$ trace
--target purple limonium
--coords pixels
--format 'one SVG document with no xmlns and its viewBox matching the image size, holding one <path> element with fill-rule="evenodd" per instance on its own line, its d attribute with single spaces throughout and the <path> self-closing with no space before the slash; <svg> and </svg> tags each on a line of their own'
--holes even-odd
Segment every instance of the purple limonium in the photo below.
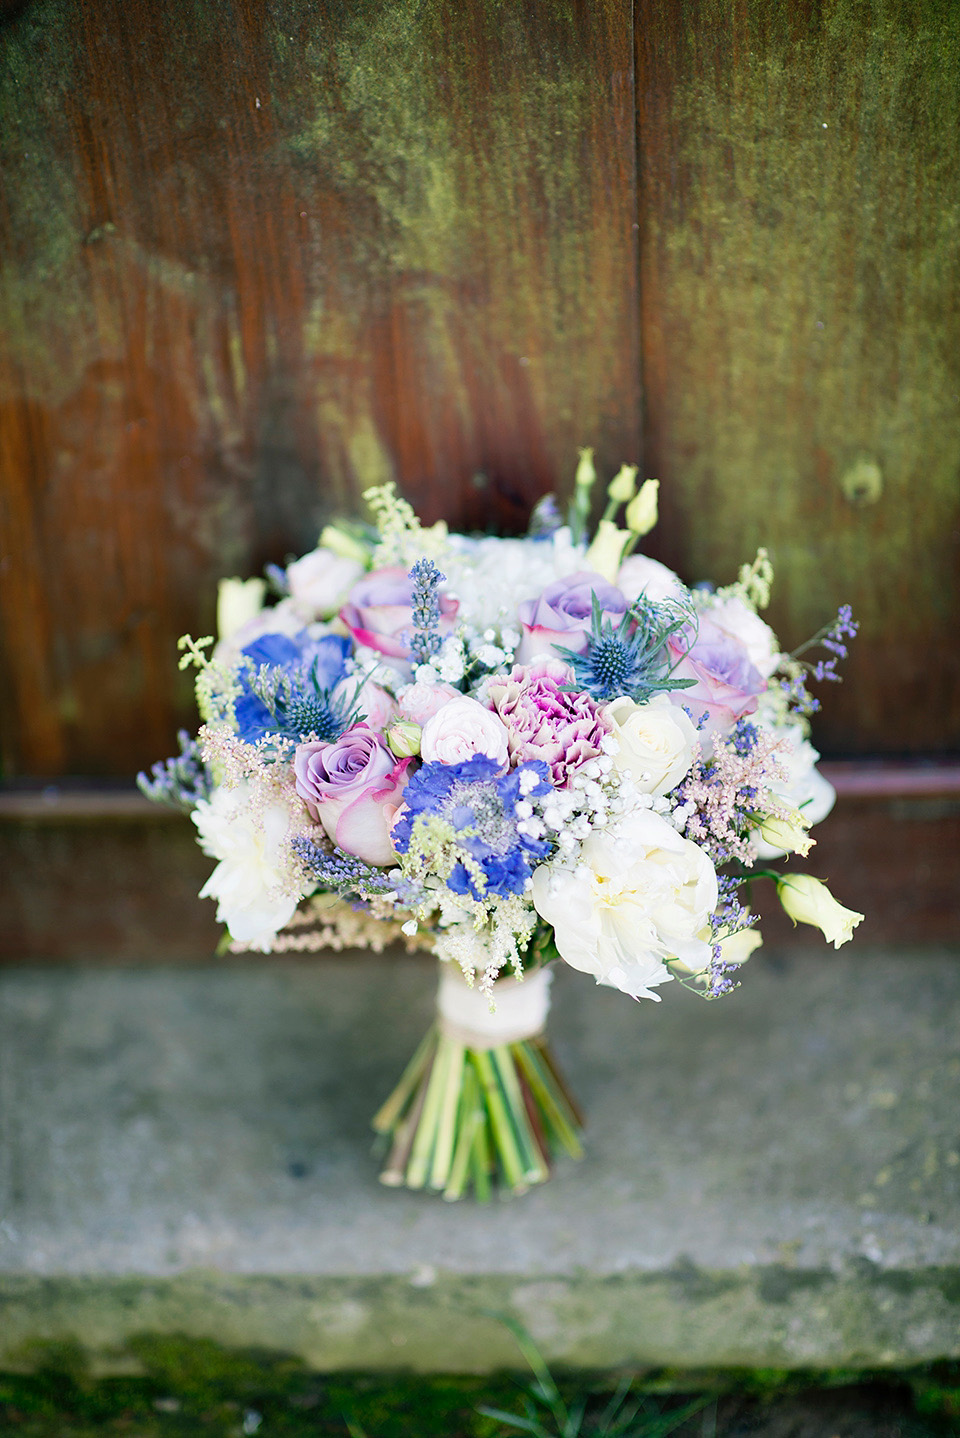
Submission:
<svg viewBox="0 0 960 1438">
<path fill-rule="evenodd" d="M 498 762 L 480 754 L 460 764 L 427 763 L 409 780 L 403 795 L 404 810 L 392 830 L 393 845 L 400 855 L 421 855 L 429 864 L 429 852 L 437 843 L 437 829 L 441 831 L 449 861 L 444 881 L 453 892 L 479 900 L 523 894 L 532 875 L 532 865 L 548 855 L 549 842 L 523 833 L 523 822 L 532 813 L 531 801 L 544 797 L 551 789 L 546 764 L 534 761 L 502 774 Z"/>
</svg>

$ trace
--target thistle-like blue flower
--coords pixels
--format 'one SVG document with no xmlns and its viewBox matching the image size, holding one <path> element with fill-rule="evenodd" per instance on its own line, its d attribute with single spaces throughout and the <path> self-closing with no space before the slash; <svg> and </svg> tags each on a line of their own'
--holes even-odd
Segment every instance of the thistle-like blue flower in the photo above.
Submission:
<svg viewBox="0 0 960 1438">
<path fill-rule="evenodd" d="M 303 631 L 292 638 L 278 634 L 265 635 L 243 650 L 244 662 L 237 674 L 242 692 L 235 702 L 234 711 L 239 735 L 246 743 L 254 743 L 268 735 L 291 739 L 295 742 L 312 735 L 325 742 L 335 741 L 356 719 L 355 705 L 333 696 L 335 687 L 346 674 L 345 662 L 351 647 L 350 639 L 328 634 L 315 641 Z"/>
<path fill-rule="evenodd" d="M 392 831 L 394 846 L 401 855 L 418 846 L 418 822 L 423 816 L 441 819 L 450 834 L 455 861 L 445 883 L 453 892 L 481 900 L 494 896 L 522 895 L 532 874 L 532 863 L 547 856 L 549 843 L 520 831 L 522 816 L 517 806 L 551 791 L 546 764 L 535 760 L 501 775 L 496 761 L 480 754 L 461 764 L 426 763 L 410 780 L 402 797 L 407 810 Z"/>
<path fill-rule="evenodd" d="M 669 638 L 690 624 L 691 614 L 675 600 L 656 604 L 642 597 L 625 612 L 617 625 L 604 616 L 599 600 L 594 593 L 591 631 L 587 639 L 587 649 L 582 654 L 556 646 L 574 670 L 574 688 L 602 702 L 626 695 L 638 703 L 644 703 L 659 692 L 690 687 L 694 679 L 671 679 L 672 662 L 666 646 Z"/>
</svg>

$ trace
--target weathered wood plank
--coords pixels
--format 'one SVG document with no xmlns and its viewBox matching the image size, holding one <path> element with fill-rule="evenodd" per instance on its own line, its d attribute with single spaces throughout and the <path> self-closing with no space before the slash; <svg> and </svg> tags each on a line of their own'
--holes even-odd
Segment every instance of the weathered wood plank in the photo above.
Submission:
<svg viewBox="0 0 960 1438">
<path fill-rule="evenodd" d="M 796 644 L 817 629 L 832 606 L 850 601 L 863 624 L 840 692 L 831 692 L 817 731 L 822 748 L 833 753 L 935 751 L 960 742 L 960 565 L 960 9 L 949 0 L 683 0 L 639 0 L 636 27 L 640 169 L 642 346 L 647 421 L 645 464 L 660 479 L 665 518 L 656 552 L 692 579 L 707 575 L 726 583 L 760 543 L 769 547 L 777 569 L 773 623 L 787 643 Z"/>
<path fill-rule="evenodd" d="M 639 455 L 632 9 L 627 0 L 505 6 L 494 0 L 293 0 L 204 2 L 200 0 L 36 0 L 0 27 L 0 385 L 4 496 L 0 510 L 0 594 L 5 620 L 4 761 L 8 773 L 129 773 L 170 748 L 177 723 L 191 719 L 189 685 L 177 676 L 173 641 L 186 629 L 209 632 L 216 579 L 308 548 L 331 512 L 354 509 L 364 485 L 394 476 L 430 520 L 442 514 L 458 526 L 520 527 L 534 498 L 571 473 L 577 444 L 594 443 L 608 468 Z"/>
</svg>

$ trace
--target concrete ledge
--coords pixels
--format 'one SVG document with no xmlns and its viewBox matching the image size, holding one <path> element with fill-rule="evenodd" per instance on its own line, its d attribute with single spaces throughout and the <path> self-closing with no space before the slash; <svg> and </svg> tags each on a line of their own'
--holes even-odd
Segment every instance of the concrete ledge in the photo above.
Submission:
<svg viewBox="0 0 960 1438">
<path fill-rule="evenodd" d="M 714 1006 L 666 989 L 662 1006 L 637 1005 L 568 971 L 560 973 L 552 1029 L 559 1055 L 589 1115 L 587 1163 L 564 1163 L 545 1189 L 486 1209 L 380 1188 L 365 1126 L 429 1019 L 434 978 L 431 962 L 347 956 L 315 965 L 281 962 L 161 971 L 7 970 L 0 978 L 0 1362 L 25 1361 L 31 1340 L 73 1338 L 109 1367 L 134 1333 L 175 1331 L 300 1353 L 313 1367 L 481 1371 L 516 1362 L 515 1350 L 488 1311 L 512 1311 L 533 1332 L 551 1361 L 577 1365 L 898 1365 L 960 1354 L 960 1132 L 955 1101 L 960 1064 L 960 953 L 887 953 L 865 948 L 771 956 L 753 963 L 738 994 Z"/>
</svg>

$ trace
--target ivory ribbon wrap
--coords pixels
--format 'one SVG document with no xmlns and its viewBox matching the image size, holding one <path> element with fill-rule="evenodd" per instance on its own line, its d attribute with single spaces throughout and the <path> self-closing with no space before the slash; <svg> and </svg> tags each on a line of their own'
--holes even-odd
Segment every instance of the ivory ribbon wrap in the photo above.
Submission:
<svg viewBox="0 0 960 1438">
<path fill-rule="evenodd" d="M 494 986 L 495 1011 L 491 1012 L 489 998 L 477 989 L 468 987 L 457 964 L 448 961 L 442 965 L 438 997 L 438 1018 L 441 1031 L 448 1037 L 470 1048 L 482 1051 L 534 1037 L 545 1029 L 549 1006 L 549 989 L 553 973 L 540 968 L 519 981 L 512 979 L 498 980 Z"/>
</svg>

